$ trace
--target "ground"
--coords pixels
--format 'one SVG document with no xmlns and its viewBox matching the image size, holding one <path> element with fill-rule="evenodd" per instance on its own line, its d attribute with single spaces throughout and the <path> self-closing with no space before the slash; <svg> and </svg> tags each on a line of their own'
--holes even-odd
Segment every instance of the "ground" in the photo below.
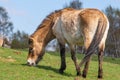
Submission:
<svg viewBox="0 0 120 80">
<path fill-rule="evenodd" d="M 26 50 L 17 50 L 2 48 L 0 48 L 0 80 L 97 80 L 97 75 L 98 67 L 97 56 L 95 55 L 93 55 L 93 58 L 90 64 L 90 66 L 87 78 L 85 79 L 84 79 L 81 77 L 77 77 L 73 61 L 71 60 L 70 55 L 71 54 L 67 53 L 67 67 L 64 74 L 63 75 L 59 74 L 58 69 L 59 71 L 60 63 L 60 57 L 58 52 L 46 52 L 45 56 L 44 56 L 42 61 L 39 63 L 37 67 L 31 67 L 26 65 L 26 59 L 28 51 Z M 120 58 L 114 59 L 116 58 L 104 57 L 103 69 L 104 71 L 104 76 L 103 80 L 120 80 Z M 83 55 L 77 54 L 78 59 L 79 57 L 79 63 Z M 21 54 L 19 54 L 15 53 L 17 52 Z"/>
</svg>

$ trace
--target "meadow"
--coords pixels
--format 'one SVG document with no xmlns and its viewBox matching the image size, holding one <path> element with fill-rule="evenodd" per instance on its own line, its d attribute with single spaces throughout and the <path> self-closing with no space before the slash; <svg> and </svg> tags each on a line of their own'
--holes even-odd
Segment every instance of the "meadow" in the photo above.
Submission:
<svg viewBox="0 0 120 80">
<path fill-rule="evenodd" d="M 71 61 L 70 53 L 67 53 L 66 61 L 67 63 L 67 67 L 64 74 L 59 74 L 58 69 L 59 71 L 60 63 L 60 57 L 58 52 L 46 52 L 46 54 L 44 56 L 42 61 L 40 62 L 39 62 L 38 66 L 34 67 L 27 66 L 26 64 L 26 60 L 28 52 L 27 50 L 17 50 L 2 48 L 0 48 L 0 80 L 97 80 L 98 65 L 97 56 L 98 55 L 93 55 L 92 60 L 90 64 L 89 71 L 86 79 L 85 79 L 81 77 L 77 77 L 76 74 L 75 68 L 72 59 Z M 104 57 L 103 69 L 104 71 L 104 76 L 102 80 L 120 80 L 120 58 L 115 59 L 117 58 Z M 83 55 L 79 54 L 77 54 L 78 59 L 79 63 L 81 59 L 82 59 Z"/>
</svg>

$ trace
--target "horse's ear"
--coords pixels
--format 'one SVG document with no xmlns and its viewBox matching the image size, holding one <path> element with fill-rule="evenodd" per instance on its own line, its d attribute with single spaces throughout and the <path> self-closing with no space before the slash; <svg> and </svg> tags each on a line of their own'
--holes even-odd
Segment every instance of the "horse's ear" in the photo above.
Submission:
<svg viewBox="0 0 120 80">
<path fill-rule="evenodd" d="M 27 43 L 32 44 L 33 44 L 33 38 L 29 37 L 29 42 Z"/>
</svg>

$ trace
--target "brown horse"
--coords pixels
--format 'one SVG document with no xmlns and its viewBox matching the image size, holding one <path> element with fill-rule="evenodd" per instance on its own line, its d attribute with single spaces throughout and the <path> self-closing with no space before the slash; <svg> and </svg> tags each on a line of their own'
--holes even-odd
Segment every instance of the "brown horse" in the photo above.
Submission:
<svg viewBox="0 0 120 80">
<path fill-rule="evenodd" d="M 3 43 L 4 42 L 2 38 L 0 38 L 0 47 L 2 47 Z"/>
<path fill-rule="evenodd" d="M 109 27 L 109 23 L 107 17 L 100 11 L 96 9 L 86 9 L 76 10 L 71 8 L 67 8 L 57 11 L 56 11 L 47 16 L 40 25 L 34 33 L 30 36 L 29 41 L 29 52 L 27 60 L 28 65 L 34 66 L 35 65 L 41 60 L 45 52 L 45 48 L 49 41 L 50 41 L 56 38 L 58 40 L 60 47 L 61 65 L 60 69 L 59 70 L 60 73 L 63 73 L 66 68 L 65 51 L 65 44 L 66 42 L 69 46 L 71 51 L 71 57 L 75 65 L 77 73 L 77 75 L 81 75 L 80 70 L 81 64 L 82 66 L 85 62 L 85 65 L 82 76 L 85 77 L 86 77 L 90 60 L 91 55 L 97 50 L 99 51 L 98 57 L 99 65 L 98 74 L 98 78 L 102 78 L 103 73 L 102 68 L 102 62 L 103 54 L 105 46 L 105 43 Z M 85 56 L 79 65 L 77 62 L 77 60 L 75 54 L 75 45 L 80 45 L 80 44 L 82 41 L 81 37 L 82 39 L 83 37 L 85 50 L 84 49 Z"/>
</svg>

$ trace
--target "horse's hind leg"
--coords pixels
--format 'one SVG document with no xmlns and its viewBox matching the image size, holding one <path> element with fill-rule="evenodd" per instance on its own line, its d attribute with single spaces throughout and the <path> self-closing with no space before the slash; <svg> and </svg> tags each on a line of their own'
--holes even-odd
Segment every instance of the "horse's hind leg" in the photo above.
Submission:
<svg viewBox="0 0 120 80">
<path fill-rule="evenodd" d="M 86 62 L 83 70 L 82 77 L 86 78 L 86 77 L 88 70 L 91 57 L 90 57 L 88 61 Z"/>
<path fill-rule="evenodd" d="M 87 62 L 86 62 L 83 70 L 82 77 L 86 78 L 88 72 L 90 60 L 91 58 L 91 56 Z M 89 35 L 84 37 L 86 37 L 84 45 L 85 48 L 84 51 L 85 53 L 88 48 L 91 42 L 91 38 L 89 34 L 86 33 L 86 35 Z"/>
<path fill-rule="evenodd" d="M 72 46 L 71 49 L 71 57 L 75 65 L 77 73 L 77 75 L 81 75 L 80 70 L 80 68 L 77 61 L 75 49 L 74 48 L 76 47 Z"/>
<path fill-rule="evenodd" d="M 59 71 L 61 74 L 63 73 L 66 68 L 66 64 L 65 55 L 65 44 L 63 44 L 59 43 L 60 47 L 60 53 L 61 61 L 61 65 Z"/>
<path fill-rule="evenodd" d="M 103 76 L 103 71 L 102 67 L 103 57 L 104 52 L 105 44 L 103 44 L 99 46 L 98 61 L 98 78 L 102 78 Z"/>
</svg>

